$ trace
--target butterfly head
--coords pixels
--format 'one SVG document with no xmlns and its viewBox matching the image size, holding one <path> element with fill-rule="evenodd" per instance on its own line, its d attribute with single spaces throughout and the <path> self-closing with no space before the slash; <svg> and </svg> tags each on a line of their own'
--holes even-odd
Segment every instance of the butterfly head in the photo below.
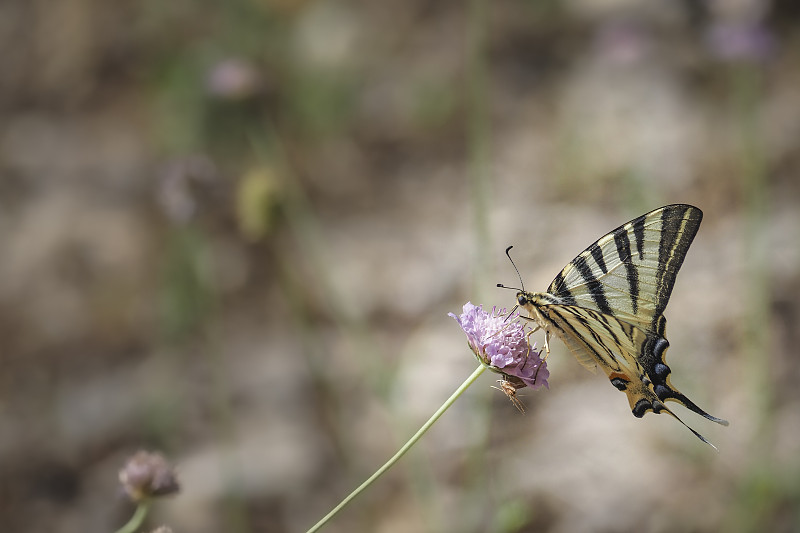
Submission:
<svg viewBox="0 0 800 533">
<path fill-rule="evenodd" d="M 527 310 L 530 314 L 532 314 L 538 300 L 535 293 L 531 293 L 522 289 L 507 286 L 498 283 L 496 287 L 508 289 L 517 290 L 516 297 L 517 307 Z"/>
<path fill-rule="evenodd" d="M 516 297 L 519 306 L 525 308 L 530 305 L 531 305 L 532 301 L 529 293 L 521 290 L 517 292 Z"/>
</svg>

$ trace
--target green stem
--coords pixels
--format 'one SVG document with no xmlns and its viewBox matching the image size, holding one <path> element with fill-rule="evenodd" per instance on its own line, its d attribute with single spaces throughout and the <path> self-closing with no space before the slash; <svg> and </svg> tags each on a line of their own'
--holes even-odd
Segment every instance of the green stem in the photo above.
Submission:
<svg viewBox="0 0 800 533">
<path fill-rule="evenodd" d="M 142 524 L 148 512 L 150 503 L 149 500 L 145 500 L 140 502 L 134 514 L 129 521 L 125 525 L 118 529 L 116 533 L 134 533 Z"/>
<path fill-rule="evenodd" d="M 324 517 L 307 531 L 307 533 L 313 533 L 319 530 L 332 518 L 357 496 L 367 488 L 384 473 L 390 468 L 414 445 L 469 386 L 482 374 L 486 367 L 481 364 L 448 399 L 412 437 L 388 461 Z"/>
</svg>

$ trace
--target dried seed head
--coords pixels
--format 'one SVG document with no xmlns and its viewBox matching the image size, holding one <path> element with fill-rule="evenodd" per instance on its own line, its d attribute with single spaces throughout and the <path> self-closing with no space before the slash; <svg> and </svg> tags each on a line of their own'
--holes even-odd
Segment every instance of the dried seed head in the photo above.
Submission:
<svg viewBox="0 0 800 533">
<path fill-rule="evenodd" d="M 119 479 L 125 491 L 135 503 L 148 498 L 164 496 L 177 493 L 180 487 L 175 472 L 162 454 L 139 451 L 129 459 L 124 467 L 119 473 Z"/>
</svg>

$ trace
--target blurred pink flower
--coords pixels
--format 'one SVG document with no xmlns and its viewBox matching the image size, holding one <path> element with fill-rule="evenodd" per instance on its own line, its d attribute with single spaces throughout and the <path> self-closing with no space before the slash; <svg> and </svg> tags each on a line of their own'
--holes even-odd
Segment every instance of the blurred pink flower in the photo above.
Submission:
<svg viewBox="0 0 800 533">
<path fill-rule="evenodd" d="M 743 61 L 760 62 L 769 59 L 773 54 L 776 44 L 775 36 L 765 25 L 757 21 L 743 21 L 739 22 L 715 23 L 708 31 L 706 39 L 711 52 L 720 59 L 730 61 Z"/>
<path fill-rule="evenodd" d="M 219 62 L 210 69 L 206 78 L 206 88 L 211 95 L 228 100 L 244 100 L 254 95 L 260 91 L 262 86 L 262 78 L 254 65 L 242 59 L 236 58 L 230 58 Z"/>
</svg>

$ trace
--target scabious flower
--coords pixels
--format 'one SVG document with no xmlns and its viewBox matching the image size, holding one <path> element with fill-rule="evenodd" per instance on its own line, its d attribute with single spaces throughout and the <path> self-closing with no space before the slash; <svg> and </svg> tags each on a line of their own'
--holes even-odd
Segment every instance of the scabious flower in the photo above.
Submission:
<svg viewBox="0 0 800 533">
<path fill-rule="evenodd" d="M 463 307 L 463 313 L 459 316 L 449 313 L 459 324 L 467 336 L 469 346 L 480 362 L 495 372 L 518 379 L 512 381 L 517 388 L 528 386 L 535 390 L 543 386 L 548 386 L 549 371 L 546 367 L 546 362 L 541 359 L 541 350 L 537 351 L 528 341 L 529 330 L 523 324 L 516 320 L 519 316 L 518 311 L 508 316 L 505 308 L 498 311 L 494 306 L 491 313 L 483 310 L 482 306 L 476 306 L 468 301 Z"/>
</svg>

